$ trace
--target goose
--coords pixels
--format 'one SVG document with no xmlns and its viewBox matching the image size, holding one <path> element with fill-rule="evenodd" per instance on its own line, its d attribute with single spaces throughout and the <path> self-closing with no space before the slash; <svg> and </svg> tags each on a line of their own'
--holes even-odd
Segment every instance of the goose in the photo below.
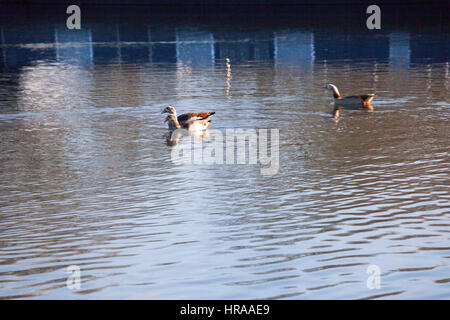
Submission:
<svg viewBox="0 0 450 320">
<path fill-rule="evenodd" d="M 373 106 L 370 103 L 374 96 L 374 94 L 368 94 L 349 96 L 345 97 L 341 97 L 339 91 L 336 86 L 332 84 L 328 84 L 323 88 L 333 91 L 334 102 L 340 106 L 361 106 L 366 109 L 373 110 Z M 335 108 L 335 112 L 339 114 L 339 110 Z"/>
<path fill-rule="evenodd" d="M 177 121 L 182 128 L 188 129 L 188 127 L 192 125 L 191 121 L 200 120 L 204 120 L 209 122 L 209 128 L 210 126 L 210 117 L 216 113 L 214 112 L 207 112 L 193 113 L 193 112 L 181 114 L 178 117 L 175 109 L 173 106 L 169 105 L 160 112 L 163 113 L 169 113 L 169 115 L 174 115 L 177 119 Z"/>
</svg>

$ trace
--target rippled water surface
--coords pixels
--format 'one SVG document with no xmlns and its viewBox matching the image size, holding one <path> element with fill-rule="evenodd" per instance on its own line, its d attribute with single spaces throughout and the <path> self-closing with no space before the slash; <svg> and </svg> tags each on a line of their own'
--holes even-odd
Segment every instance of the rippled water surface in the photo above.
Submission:
<svg viewBox="0 0 450 320">
<path fill-rule="evenodd" d="M 303 299 L 408 298 L 450 299 L 450 293 L 449 93 L 448 34 L 424 31 L 390 30 L 367 35 L 367 31 L 332 32 L 273 26 L 262 31 L 224 30 L 190 26 L 171 29 L 144 26 L 133 30 L 93 26 L 74 33 L 58 27 L 44 28 L 31 39 L 20 31 L 29 27 L 2 25 L 0 93 L 0 298 L 238 299 L 273 298 Z M 279 172 L 274 176 L 261 175 L 259 164 L 190 165 L 173 163 L 165 138 L 167 129 L 159 110 L 170 103 L 180 111 L 215 111 L 212 128 L 224 131 L 228 128 L 279 128 Z M 374 111 L 344 110 L 337 122 L 330 117 L 333 107 L 331 94 L 322 88 L 327 83 L 335 83 L 343 94 L 375 93 Z M 81 268 L 81 289 L 71 291 L 65 286 L 70 264 Z M 367 289 L 368 265 L 379 266 L 381 289 Z"/>
</svg>

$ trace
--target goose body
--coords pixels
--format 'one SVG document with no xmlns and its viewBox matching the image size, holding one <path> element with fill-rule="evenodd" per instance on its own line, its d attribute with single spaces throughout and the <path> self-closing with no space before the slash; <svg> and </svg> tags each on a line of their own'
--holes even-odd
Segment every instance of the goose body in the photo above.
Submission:
<svg viewBox="0 0 450 320">
<path fill-rule="evenodd" d="M 215 114 L 215 112 L 201 112 L 197 113 L 191 112 L 182 114 L 178 116 L 174 107 L 169 105 L 169 106 L 163 109 L 160 113 L 169 113 L 169 115 L 173 115 L 176 117 L 177 121 L 181 128 L 188 129 L 192 126 L 195 127 L 202 126 L 206 126 L 204 121 L 208 122 L 208 128 L 211 126 L 210 121 L 211 116 Z M 194 121 L 201 121 L 200 124 Z"/>
<path fill-rule="evenodd" d="M 333 92 L 333 95 L 335 103 L 340 105 L 341 106 L 353 106 L 367 108 L 371 110 L 373 109 L 373 108 L 370 103 L 374 97 L 374 94 L 369 94 L 355 95 L 343 97 L 340 95 L 339 91 L 336 86 L 332 84 L 328 84 L 325 88 Z"/>
</svg>

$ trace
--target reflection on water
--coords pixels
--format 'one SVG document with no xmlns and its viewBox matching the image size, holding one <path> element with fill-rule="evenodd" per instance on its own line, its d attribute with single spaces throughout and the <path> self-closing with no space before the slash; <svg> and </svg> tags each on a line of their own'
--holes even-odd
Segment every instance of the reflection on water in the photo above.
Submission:
<svg viewBox="0 0 450 320">
<path fill-rule="evenodd" d="M 27 33 L 29 26 L 1 24 L 0 73 L 0 297 L 5 298 L 292 298 L 449 298 L 450 281 L 448 140 L 449 136 L 449 34 L 417 30 L 386 29 L 376 33 L 272 26 L 259 30 L 243 26 L 234 29 L 207 26 L 157 25 L 135 22 L 126 26 L 118 24 L 87 24 L 81 31 L 69 32 L 61 26 L 41 26 Z M 171 162 L 166 129 L 160 109 L 170 103 L 180 111 L 215 111 L 212 128 L 280 128 L 280 168 L 277 176 L 262 176 L 257 165 L 176 165 Z M 337 85 L 343 95 L 375 92 L 374 111 L 345 110 L 338 121 L 332 121 L 333 101 L 323 86 L 329 82 Z M 75 292 L 66 288 L 66 268 L 71 264 L 81 266 L 81 289 Z M 366 268 L 373 263 L 381 268 L 381 290 L 368 290 Z"/>
</svg>

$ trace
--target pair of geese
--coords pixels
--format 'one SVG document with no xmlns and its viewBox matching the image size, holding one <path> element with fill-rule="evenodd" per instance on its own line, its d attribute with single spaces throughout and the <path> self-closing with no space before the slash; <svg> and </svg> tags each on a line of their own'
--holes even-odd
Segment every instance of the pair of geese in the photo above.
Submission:
<svg viewBox="0 0 450 320">
<path fill-rule="evenodd" d="M 160 112 L 163 113 L 169 113 L 164 122 L 168 123 L 169 132 L 166 138 L 167 145 L 172 146 L 176 146 L 178 142 L 182 135 L 186 135 L 193 136 L 201 138 L 205 138 L 209 136 L 209 132 L 208 130 L 211 126 L 211 122 L 210 118 L 216 112 L 203 112 L 195 113 L 193 112 L 182 114 L 178 116 L 174 107 L 169 105 Z"/>
<path fill-rule="evenodd" d="M 168 124 L 169 130 L 173 132 L 178 129 L 186 129 L 190 132 L 206 132 L 211 126 L 211 116 L 215 114 L 215 112 L 202 112 L 196 113 L 192 112 L 183 114 L 177 116 L 176 109 L 172 106 L 168 106 L 162 110 L 161 113 L 169 113 L 165 120 Z M 333 111 L 333 118 L 337 119 L 339 116 L 342 108 L 363 108 L 369 110 L 373 110 L 373 107 L 370 103 L 374 96 L 374 94 L 366 94 L 341 97 L 340 93 L 336 86 L 332 84 L 328 84 L 325 88 L 333 92 L 333 95 L 335 103 L 335 107 Z"/>
</svg>

